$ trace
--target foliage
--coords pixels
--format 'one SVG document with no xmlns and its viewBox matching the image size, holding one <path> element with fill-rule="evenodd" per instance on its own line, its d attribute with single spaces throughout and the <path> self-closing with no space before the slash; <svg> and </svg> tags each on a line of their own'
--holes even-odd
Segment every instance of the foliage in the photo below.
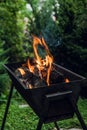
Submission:
<svg viewBox="0 0 87 130">
<path fill-rule="evenodd" d="M 86 41 L 87 29 L 87 11 L 86 4 L 87 6 L 87 1 L 82 2 L 84 1 L 80 0 L 80 1 L 69 0 L 71 1 L 65 0 L 67 1 L 59 1 L 60 6 L 59 11 L 58 19 L 59 21 L 59 30 L 62 41 L 62 45 L 54 50 L 58 52 L 56 55 L 54 51 L 54 53 L 57 62 L 66 66 L 71 69 L 80 74 L 84 74 L 82 75 L 87 76 L 87 58 L 87 51 L 86 47 L 87 47 Z"/>
<path fill-rule="evenodd" d="M 72 0 L 68 1 L 69 0 L 63 1 L 59 1 L 55 0 L 53 1 L 47 0 L 40 1 L 42 0 L 27 0 L 29 8 L 25 9 L 26 5 L 26 3 L 24 0 L 12 1 L 7 0 L 6 2 L 1 2 L 0 5 L 0 18 L 1 16 L 0 23 L 0 29 L 1 27 L 0 34 L 0 39 L 5 42 L 5 46 L 4 47 L 5 49 L 9 48 L 9 53 L 5 56 L 9 56 L 10 61 L 14 61 L 17 60 L 23 56 L 27 55 L 25 54 L 31 55 L 32 51 L 32 45 L 30 44 L 32 41 L 31 34 L 42 35 L 43 35 L 54 56 L 54 57 L 59 64 L 63 64 L 59 62 L 60 60 L 61 62 L 61 55 L 64 56 L 62 61 L 64 65 L 71 67 L 71 69 L 78 68 L 78 72 L 80 72 L 80 68 L 83 70 L 81 73 L 85 73 L 83 67 L 85 65 L 86 66 L 87 64 L 85 60 L 87 59 L 86 55 L 86 51 L 85 47 L 87 47 L 86 41 L 87 29 L 87 12 L 87 7 L 86 9 L 87 2 L 86 0 L 82 1 L 83 0 L 76 1 Z M 25 26 L 23 19 L 25 18 L 25 15 L 28 20 L 26 27 Z M 79 60 L 75 59 L 75 54 L 79 56 Z M 82 64 L 83 60 L 85 62 L 84 65 L 83 65 Z M 72 53 L 74 49 L 76 53 Z M 68 52 L 69 56 L 67 58 L 67 54 Z M 73 54 L 73 60 L 71 60 L 72 56 Z M 87 71 L 85 66 L 85 71 Z M 66 51 L 64 53 L 63 49 L 64 50 Z M 3 26 L 1 26 L 2 24 L 3 22 Z M 23 30 L 25 31 L 23 34 Z M 80 65 L 80 67 L 79 68 L 79 63 Z M 60 49 L 61 51 L 58 50 Z M 84 57 L 85 54 L 85 59 Z"/>
<path fill-rule="evenodd" d="M 56 52 L 55 57 L 55 62 L 56 60 L 58 64 L 59 63 L 69 69 L 73 70 L 75 72 L 84 76 L 87 76 L 87 66 L 86 68 L 87 64 L 87 48 L 84 48 L 80 46 L 74 44 L 70 44 L 68 42 L 66 47 L 66 44 L 61 45 L 58 49 L 57 47 L 56 50 L 58 53 L 58 55 Z"/>
<path fill-rule="evenodd" d="M 23 0 L 15 1 L 16 0 L 11 1 L 7 0 L 5 1 L 0 1 L 0 101 L 3 101 L 6 97 L 8 89 L 8 87 L 10 83 L 9 77 L 8 76 L 4 69 L 3 64 L 7 63 L 8 61 L 10 62 L 14 61 L 14 62 L 21 58 L 23 55 L 23 48 L 22 46 L 23 42 L 23 38 L 24 34 L 23 33 L 24 23 L 20 20 L 24 18 L 24 15 L 23 17 L 20 11 L 24 7 L 25 3 Z"/>
<path fill-rule="evenodd" d="M 5 128 L 7 130 L 15 130 L 13 129 L 18 130 L 18 129 L 20 130 L 24 129 L 25 130 L 29 129 L 30 130 L 35 130 L 37 126 L 39 118 L 37 116 L 29 106 L 27 107 L 22 107 L 22 105 L 24 104 L 24 105 L 26 105 L 24 101 L 23 100 L 20 102 L 19 103 L 15 100 L 12 100 L 9 110 L 7 117 Z M 61 128 L 65 128 L 63 129 L 70 128 L 79 128 L 81 127 L 79 122 L 76 116 L 75 116 L 72 118 L 67 120 L 59 121 L 58 123 L 60 127 Z M 86 124 L 87 124 L 87 108 L 86 110 L 87 106 L 87 100 L 84 100 L 80 99 L 78 103 L 78 106 L 82 116 Z M 5 106 L 7 105 L 3 104 L 0 107 L 0 126 L 1 126 L 3 115 L 5 110 Z M 42 130 L 46 130 L 49 129 L 49 130 L 54 128 L 54 124 L 52 123 L 48 124 L 43 125 Z M 20 103 L 22 102 L 24 103 L 23 104 L 22 104 Z"/>
<path fill-rule="evenodd" d="M 14 1 L 16 0 L 11 1 L 7 0 L 6 2 L 0 2 L 0 36 L 1 42 L 2 40 L 5 44 L 4 43 L 4 48 L 6 51 L 9 47 L 9 50 L 7 54 L 6 53 L 7 58 L 8 56 L 9 58 L 10 63 L 12 61 L 16 61 L 22 57 L 23 55 L 23 46 L 22 48 L 23 40 L 23 22 L 21 22 L 20 17 L 20 12 L 21 14 L 20 10 L 23 9 L 25 1 L 24 3 L 23 0 Z M 19 23 L 20 21 L 20 25 Z"/>
<path fill-rule="evenodd" d="M 50 48 L 50 50 L 54 51 L 53 50 L 57 45 L 58 47 L 60 39 L 59 36 L 59 31 L 57 25 L 58 27 L 58 23 L 56 21 L 55 23 L 54 13 L 53 15 L 54 11 L 54 5 L 53 7 L 54 2 L 49 0 L 47 1 L 43 0 L 45 1 L 42 1 L 38 0 L 40 1 L 34 0 L 28 0 L 28 2 L 32 10 L 31 11 L 31 15 L 29 17 L 29 26 L 28 26 L 30 30 L 30 35 L 31 33 L 39 36 L 41 35 L 44 36 L 45 39 L 47 43 Z M 54 48 L 53 47 L 54 45 Z"/>
<path fill-rule="evenodd" d="M 5 52 L 3 48 L 4 43 L 0 42 L 0 101 L 2 98 L 2 101 L 5 97 L 8 85 L 9 85 L 9 78 L 4 69 L 3 64 L 4 64 L 8 61 L 7 60 L 5 57 L 6 50 Z"/>
<path fill-rule="evenodd" d="M 59 11 L 59 24 L 60 32 L 64 42 L 67 42 L 71 44 L 71 43 L 79 45 L 85 47 L 87 47 L 86 44 L 86 37 L 85 37 L 87 33 L 87 21 L 86 23 L 87 19 L 87 12 L 86 14 L 87 10 L 86 5 L 87 5 L 87 1 L 85 1 L 83 2 L 82 0 L 78 1 L 71 0 L 71 1 L 66 0 L 66 2 L 62 1 L 59 1 L 60 6 Z"/>
</svg>

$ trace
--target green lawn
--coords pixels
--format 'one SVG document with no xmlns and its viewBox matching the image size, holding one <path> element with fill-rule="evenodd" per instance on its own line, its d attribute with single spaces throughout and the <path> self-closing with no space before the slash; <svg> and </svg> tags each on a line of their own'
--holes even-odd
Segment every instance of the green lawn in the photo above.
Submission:
<svg viewBox="0 0 87 130">
<path fill-rule="evenodd" d="M 25 102 L 22 98 L 21 101 L 19 101 L 12 99 L 11 103 L 7 117 L 6 123 L 5 126 L 5 130 L 35 130 L 38 122 L 38 118 L 35 114 L 30 107 L 28 107 L 20 108 L 19 105 L 24 104 L 25 104 Z M 79 127 L 80 129 L 80 125 L 78 120 L 76 116 L 75 116 L 71 119 L 60 121 L 58 122 L 60 123 L 58 123 L 60 127 L 65 128 L 70 128 Z M 84 118 L 86 125 L 87 123 L 87 100 L 84 100 L 80 99 L 78 103 L 79 109 L 81 113 L 83 118 Z M 4 112 L 5 110 L 6 103 L 5 103 L 1 105 L 0 108 L 0 127 L 2 122 Z M 54 126 L 52 122 L 51 124 L 49 124 L 43 125 L 43 126 L 42 130 L 53 130 L 51 129 L 55 127 Z"/>
</svg>

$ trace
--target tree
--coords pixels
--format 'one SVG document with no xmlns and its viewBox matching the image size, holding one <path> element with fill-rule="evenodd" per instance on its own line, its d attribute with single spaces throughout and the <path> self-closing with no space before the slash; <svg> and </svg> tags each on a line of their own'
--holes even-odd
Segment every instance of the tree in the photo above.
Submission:
<svg viewBox="0 0 87 130">
<path fill-rule="evenodd" d="M 57 62 L 61 63 L 67 67 L 80 74 L 87 75 L 87 57 L 87 49 L 84 47 L 87 47 L 86 41 L 87 29 L 87 11 L 87 1 L 85 0 L 83 3 L 83 0 L 77 1 L 73 0 L 67 1 L 69 0 L 65 0 L 63 1 L 59 1 L 60 6 L 59 11 L 58 17 L 59 23 L 59 29 L 62 41 L 62 45 L 58 48 L 55 49 L 58 51 L 58 54 L 55 55 L 57 60 Z M 60 58 L 57 58 L 58 57 Z"/>
<path fill-rule="evenodd" d="M 5 44 L 4 43 L 4 48 L 5 50 L 9 49 L 8 54 L 7 52 L 6 56 L 9 57 L 9 61 L 12 62 L 10 61 L 14 61 L 14 62 L 21 58 L 23 55 L 23 46 L 22 48 L 23 42 L 23 23 L 20 27 L 19 20 L 21 24 L 23 22 L 21 22 L 20 18 L 17 17 L 20 16 L 21 11 L 24 7 L 25 6 L 25 2 L 22 0 L 14 1 L 16 0 L 11 1 L 7 0 L 4 2 L 0 2 L 0 38 Z"/>
<path fill-rule="evenodd" d="M 27 0 L 29 5 L 30 5 L 31 8 L 30 13 L 31 11 L 31 15 L 28 16 L 29 20 L 29 27 L 28 25 L 30 33 L 30 34 L 34 34 L 39 36 L 42 35 L 45 39 L 45 40 L 47 43 L 51 51 L 54 52 L 56 47 L 60 44 L 60 39 L 58 27 L 58 22 L 55 21 L 54 12 L 54 6 L 57 4 L 58 7 L 58 4 L 53 1 L 48 0 L 46 1 L 47 0 L 40 1 L 42 0 L 37 1 L 39 0 Z"/>
<path fill-rule="evenodd" d="M 2 98 L 3 100 L 3 95 L 6 94 L 6 90 L 10 83 L 9 82 L 9 78 L 5 71 L 4 66 L 3 68 L 3 63 L 4 65 L 7 61 L 7 58 L 5 58 L 5 54 L 6 52 L 3 48 L 4 44 L 1 40 L 0 43 L 0 100 Z"/>
<path fill-rule="evenodd" d="M 3 0 L 1 1 L 0 2 L 0 98 L 3 98 L 3 95 L 7 93 L 7 91 L 6 91 L 10 83 L 11 83 L 7 74 L 6 73 L 4 68 L 3 65 L 4 64 L 8 62 L 16 62 L 17 60 L 21 60 L 21 59 L 24 54 L 23 44 L 24 32 L 24 24 L 25 24 L 23 20 L 24 19 L 24 15 L 22 11 L 24 10 L 26 3 L 24 0 L 16 0 L 18 1 L 14 0 L 11 1 L 7 0 Z"/>
</svg>

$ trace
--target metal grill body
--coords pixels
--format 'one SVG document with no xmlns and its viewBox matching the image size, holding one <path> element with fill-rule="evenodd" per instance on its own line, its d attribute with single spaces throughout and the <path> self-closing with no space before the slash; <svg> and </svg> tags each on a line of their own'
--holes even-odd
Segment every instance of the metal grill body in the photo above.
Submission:
<svg viewBox="0 0 87 130">
<path fill-rule="evenodd" d="M 14 73 L 16 69 L 22 65 L 22 63 L 10 63 L 12 64 L 8 64 L 4 65 L 4 66 L 8 72 L 9 75 L 12 81 L 12 85 L 11 90 L 10 92 L 8 101 L 7 106 L 4 117 L 1 130 L 3 130 L 6 118 L 7 113 L 9 106 L 12 93 L 13 87 L 13 85 L 20 94 L 27 102 L 29 105 L 38 116 L 40 120 L 39 121 L 37 128 L 37 130 L 41 130 L 42 126 L 43 123 L 47 123 L 54 122 L 55 125 L 58 130 L 59 130 L 59 128 L 56 122 L 60 120 L 71 118 L 73 117 L 73 116 L 75 112 L 80 122 L 83 129 L 86 130 L 87 130 L 87 128 L 79 111 L 77 106 L 77 102 L 79 98 L 79 96 L 81 92 L 82 83 L 85 79 L 84 77 L 77 74 L 61 66 L 54 64 L 55 68 L 66 77 L 67 77 L 71 80 L 70 81 L 69 83 L 62 82 L 57 84 L 53 84 L 48 87 L 49 86 L 44 86 L 42 87 L 38 86 L 38 88 L 29 89 L 21 82 L 20 81 Z"/>
</svg>

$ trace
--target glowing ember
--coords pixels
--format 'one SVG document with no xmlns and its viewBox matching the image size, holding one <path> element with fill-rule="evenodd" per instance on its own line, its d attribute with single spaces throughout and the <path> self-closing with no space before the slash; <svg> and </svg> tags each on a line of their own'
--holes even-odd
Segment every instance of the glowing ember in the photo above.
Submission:
<svg viewBox="0 0 87 130">
<path fill-rule="evenodd" d="M 66 83 L 69 83 L 70 81 L 67 77 L 65 80 Z"/>
</svg>

